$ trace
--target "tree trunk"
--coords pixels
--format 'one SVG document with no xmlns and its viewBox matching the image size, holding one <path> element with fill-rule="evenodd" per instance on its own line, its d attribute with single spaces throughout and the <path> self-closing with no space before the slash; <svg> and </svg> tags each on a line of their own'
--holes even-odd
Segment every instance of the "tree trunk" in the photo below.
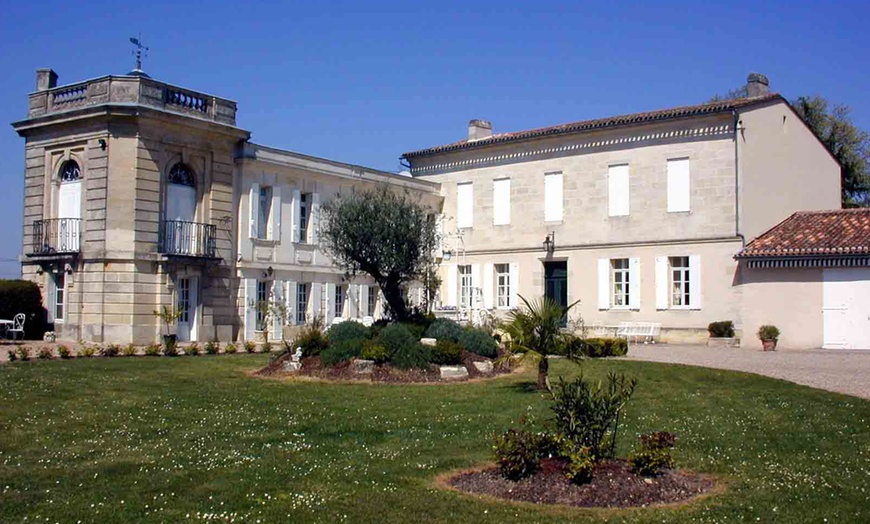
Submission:
<svg viewBox="0 0 870 524">
<path fill-rule="evenodd" d="M 381 284 L 381 290 L 397 322 L 402 322 L 408 319 L 409 315 L 402 291 L 402 290 L 399 284 L 394 282 L 387 281 Z"/>
<path fill-rule="evenodd" d="M 536 387 L 537 390 L 549 390 L 548 371 L 549 367 L 549 363 L 546 355 L 543 355 L 539 362 L 538 369 L 538 375 Z"/>
</svg>

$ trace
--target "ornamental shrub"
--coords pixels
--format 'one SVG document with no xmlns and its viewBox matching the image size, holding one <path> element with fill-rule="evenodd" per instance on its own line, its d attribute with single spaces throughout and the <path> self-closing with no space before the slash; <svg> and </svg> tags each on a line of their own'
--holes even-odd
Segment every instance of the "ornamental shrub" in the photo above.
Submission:
<svg viewBox="0 0 870 524">
<path fill-rule="evenodd" d="M 15 351 L 11 350 L 10 350 L 6 352 L 8 353 L 7 354 L 9 362 L 13 362 L 17 359 L 17 355 Z"/>
<path fill-rule="evenodd" d="M 458 343 L 460 335 L 464 332 L 462 328 L 459 324 L 452 320 L 444 318 L 439 318 L 434 320 L 425 333 L 425 336 L 429 338 L 434 338 L 438 340 L 451 340 Z"/>
<path fill-rule="evenodd" d="M 369 328 L 360 323 L 353 321 L 345 321 L 331 327 L 327 334 L 327 338 L 330 345 L 340 343 L 344 341 L 351 340 L 360 342 L 369 336 Z"/>
<path fill-rule="evenodd" d="M 210 355 L 218 354 L 220 350 L 220 342 L 212 340 L 206 343 L 204 347 L 206 353 Z"/>
<path fill-rule="evenodd" d="M 397 323 L 392 323 L 382 328 L 376 340 L 385 347 L 391 360 L 394 355 L 399 351 L 418 343 L 418 342 L 404 325 Z"/>
<path fill-rule="evenodd" d="M 497 356 L 498 344 L 496 340 L 486 331 L 472 328 L 464 331 L 460 334 L 458 342 L 460 346 L 464 347 L 467 351 L 489 358 L 493 358 Z"/>
<path fill-rule="evenodd" d="M 507 479 L 517 481 L 532 475 L 538 470 L 542 456 L 542 436 L 526 430 L 509 429 L 503 434 L 495 436 L 493 449 L 500 472 Z"/>
<path fill-rule="evenodd" d="M 148 356 L 159 356 L 160 352 L 160 347 L 158 344 L 152 343 L 148 345 L 147 345 L 145 349 L 145 355 Z"/>
<path fill-rule="evenodd" d="M 780 335 L 780 330 L 776 326 L 772 325 L 764 325 L 759 328 L 757 334 L 759 339 L 763 341 L 768 340 L 777 340 Z"/>
<path fill-rule="evenodd" d="M 719 321 L 713 322 L 708 325 L 708 330 L 710 337 L 719 338 L 731 338 L 735 336 L 733 321 L 728 321 Z"/>
<path fill-rule="evenodd" d="M 63 345 L 59 345 L 57 349 L 58 349 L 58 353 L 60 358 L 62 359 L 66 359 L 70 358 L 71 354 L 70 350 L 67 346 Z"/>
<path fill-rule="evenodd" d="M 136 346 L 131 343 L 121 348 L 121 353 L 122 355 L 127 357 L 134 356 L 136 352 Z"/>
<path fill-rule="evenodd" d="M 555 415 L 555 423 L 557 431 L 577 447 L 589 447 L 592 455 L 596 460 L 605 456 L 612 456 L 615 450 L 618 431 L 619 414 L 634 392 L 637 381 L 611 372 L 608 376 L 606 386 L 600 382 L 594 386 L 582 376 L 571 382 L 566 382 L 560 376 L 559 383 L 552 391 L 554 402 L 551 408 Z"/>
<path fill-rule="evenodd" d="M 51 348 L 44 347 L 39 350 L 39 351 L 37 355 L 37 358 L 42 359 L 52 359 L 53 356 Z"/>
<path fill-rule="evenodd" d="M 670 450 L 675 447 L 676 441 L 676 436 L 668 432 L 656 432 L 640 436 L 640 444 L 637 450 L 629 456 L 629 461 L 634 472 L 641 475 L 648 476 L 654 476 L 659 474 L 662 469 L 673 467 L 674 463 L 673 459 L 670 454 Z"/>
<path fill-rule="evenodd" d="M 431 362 L 436 365 L 457 365 L 462 363 L 462 348 L 458 343 L 448 339 L 438 339 L 434 348 L 432 351 Z"/>
<path fill-rule="evenodd" d="M 387 351 L 391 363 L 397 367 L 408 369 L 413 368 L 427 369 L 429 365 L 429 349 L 418 342 L 405 325 L 397 323 L 392 323 L 383 328 L 379 334 L 377 340 Z"/>
<path fill-rule="evenodd" d="M 95 347 L 88 346 L 84 346 L 78 350 L 78 357 L 85 358 L 90 358 L 94 356 L 96 352 Z"/>
<path fill-rule="evenodd" d="M 264 353 L 271 353 L 271 352 L 273 348 L 272 344 L 269 340 L 265 340 L 261 346 L 261 352 Z"/>
<path fill-rule="evenodd" d="M 243 345 L 244 350 L 248 353 L 254 353 L 256 349 L 256 343 L 250 340 L 246 340 Z"/>
<path fill-rule="evenodd" d="M 421 369 L 429 369 L 431 357 L 431 352 L 429 347 L 422 344 L 417 340 L 406 346 L 402 347 L 390 356 L 390 361 L 395 367 L 406 369 L 416 368 Z"/>
<path fill-rule="evenodd" d="M 120 352 L 120 346 L 116 344 L 110 344 L 100 348 L 99 352 L 100 356 L 105 357 L 116 357 Z"/>
<path fill-rule="evenodd" d="M 386 348 L 379 343 L 373 340 L 366 340 L 362 342 L 362 347 L 359 358 L 366 360 L 371 360 L 379 365 L 385 363 L 388 359 L 389 356 Z"/>
<path fill-rule="evenodd" d="M 185 354 L 191 356 L 196 356 L 200 354 L 200 349 L 199 345 L 195 342 L 194 342 L 185 348 Z"/>
<path fill-rule="evenodd" d="M 566 478 L 576 484 L 588 483 L 592 480 L 595 464 L 595 458 L 591 452 L 591 448 L 587 447 L 579 447 L 564 454 L 564 457 L 569 461 L 565 474 Z"/>
<path fill-rule="evenodd" d="M 311 324 L 303 327 L 292 342 L 288 349 L 291 353 L 295 353 L 296 348 L 301 347 L 303 357 L 308 357 L 320 355 L 329 345 L 327 337 L 318 324 Z"/>
<path fill-rule="evenodd" d="M 361 349 L 361 341 L 355 340 L 343 340 L 336 343 L 332 343 L 320 353 L 322 365 L 331 367 L 343 362 L 349 361 L 360 356 Z"/>
<path fill-rule="evenodd" d="M 36 283 L 24 280 L 18 280 L 0 279 L 0 318 L 12 320 L 17 313 L 24 313 L 26 318 L 24 326 L 25 332 L 24 337 L 28 339 L 42 339 L 42 335 L 46 330 L 46 320 L 47 314 L 42 305 L 40 288 Z"/>
<path fill-rule="evenodd" d="M 238 349 L 236 344 L 231 342 L 229 343 L 228 343 L 224 350 L 225 354 L 233 354 L 237 353 Z"/>
</svg>

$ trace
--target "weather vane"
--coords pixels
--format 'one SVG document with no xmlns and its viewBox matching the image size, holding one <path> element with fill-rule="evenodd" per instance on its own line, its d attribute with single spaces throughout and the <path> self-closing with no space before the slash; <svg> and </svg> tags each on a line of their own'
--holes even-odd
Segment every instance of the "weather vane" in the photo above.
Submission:
<svg viewBox="0 0 870 524">
<path fill-rule="evenodd" d="M 142 72 L 142 63 L 143 51 L 147 57 L 147 53 L 150 49 L 144 45 L 141 40 L 141 32 L 138 37 L 132 37 L 128 40 L 136 47 L 134 54 L 136 58 L 136 66 L 133 72 Z"/>
</svg>

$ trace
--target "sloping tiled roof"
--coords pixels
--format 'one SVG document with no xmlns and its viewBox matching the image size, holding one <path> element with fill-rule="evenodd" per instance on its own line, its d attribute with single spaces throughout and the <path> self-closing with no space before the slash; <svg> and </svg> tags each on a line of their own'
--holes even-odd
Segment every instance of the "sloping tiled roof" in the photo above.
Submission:
<svg viewBox="0 0 870 524">
<path fill-rule="evenodd" d="M 523 131 L 495 134 L 490 137 L 474 140 L 464 140 L 445 145 L 404 153 L 402 157 L 407 158 L 468 148 L 477 147 L 512 141 L 573 132 L 594 130 L 604 128 L 652 122 L 672 119 L 713 114 L 753 105 L 776 99 L 784 100 L 778 93 L 772 93 L 756 97 L 717 101 L 698 105 L 688 106 L 582 121 Z"/>
<path fill-rule="evenodd" d="M 839 255 L 870 255 L 870 208 L 826 211 L 805 211 L 797 212 L 752 241 L 738 254 L 736 258 L 752 258 L 775 257 Z"/>
</svg>

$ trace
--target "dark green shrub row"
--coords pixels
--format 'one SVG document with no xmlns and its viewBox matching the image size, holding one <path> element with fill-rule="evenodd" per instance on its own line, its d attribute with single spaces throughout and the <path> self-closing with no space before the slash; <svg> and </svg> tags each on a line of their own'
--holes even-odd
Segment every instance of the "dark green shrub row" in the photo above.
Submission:
<svg viewBox="0 0 870 524">
<path fill-rule="evenodd" d="M 597 358 L 619 356 L 625 356 L 628 350 L 628 343 L 626 339 L 622 338 L 614 338 L 602 337 L 598 338 L 576 339 L 575 343 L 579 347 L 580 353 L 584 356 L 592 358 Z"/>
</svg>

